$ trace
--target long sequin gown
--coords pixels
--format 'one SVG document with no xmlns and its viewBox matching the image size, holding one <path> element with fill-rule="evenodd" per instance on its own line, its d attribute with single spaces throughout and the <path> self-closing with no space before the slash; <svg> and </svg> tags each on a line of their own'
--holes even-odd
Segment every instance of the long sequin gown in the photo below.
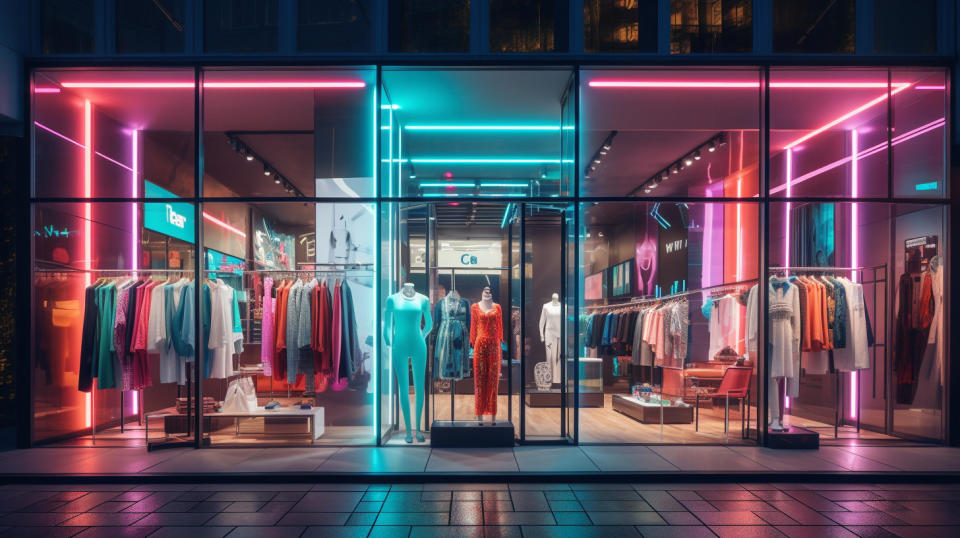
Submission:
<svg viewBox="0 0 960 538">
<path fill-rule="evenodd" d="M 498 386 L 501 364 L 501 344 L 503 332 L 501 307 L 495 303 L 492 309 L 484 313 L 478 302 L 471 305 L 470 320 L 470 342 L 474 352 L 473 361 L 474 369 L 475 415 L 496 415 Z"/>
</svg>

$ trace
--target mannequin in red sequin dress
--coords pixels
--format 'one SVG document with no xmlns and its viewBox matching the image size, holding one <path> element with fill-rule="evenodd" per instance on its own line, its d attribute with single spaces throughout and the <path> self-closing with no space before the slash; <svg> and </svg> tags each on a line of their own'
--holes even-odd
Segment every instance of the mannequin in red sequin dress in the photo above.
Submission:
<svg viewBox="0 0 960 538">
<path fill-rule="evenodd" d="M 498 388 L 501 364 L 501 343 L 503 335 L 501 307 L 492 301 L 492 294 L 489 287 L 484 287 L 481 301 L 471 306 L 470 343 L 474 351 L 473 362 L 474 369 L 475 413 L 482 425 L 483 416 L 490 415 L 492 424 L 496 420 Z"/>
</svg>

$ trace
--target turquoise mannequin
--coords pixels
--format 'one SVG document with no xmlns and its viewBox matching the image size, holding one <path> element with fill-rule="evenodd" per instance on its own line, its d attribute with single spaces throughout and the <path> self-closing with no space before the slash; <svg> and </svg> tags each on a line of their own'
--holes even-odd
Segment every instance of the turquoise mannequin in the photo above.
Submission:
<svg viewBox="0 0 960 538">
<path fill-rule="evenodd" d="M 421 419 L 423 410 L 427 356 L 426 336 L 432 329 L 432 320 L 429 301 L 427 297 L 415 291 L 413 284 L 405 283 L 401 291 L 390 296 L 386 300 L 383 337 L 386 345 L 393 348 L 393 367 L 400 393 L 400 406 L 406 428 L 406 443 L 413 443 L 410 412 L 409 391 L 409 376 L 408 357 L 412 363 L 414 379 L 416 414 L 415 421 L 416 437 L 418 442 L 425 442 L 421 429 Z"/>
</svg>

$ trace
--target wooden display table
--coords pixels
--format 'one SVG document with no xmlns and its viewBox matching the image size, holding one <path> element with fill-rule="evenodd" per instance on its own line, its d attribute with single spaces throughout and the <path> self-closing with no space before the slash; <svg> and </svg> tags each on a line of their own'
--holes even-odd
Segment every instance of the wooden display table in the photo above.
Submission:
<svg viewBox="0 0 960 538">
<path fill-rule="evenodd" d="M 662 406 L 658 404 L 641 402 L 632 396 L 614 394 L 612 398 L 612 408 L 617 411 L 644 424 L 659 424 L 662 418 L 664 424 L 688 424 L 693 422 L 695 409 L 691 406 Z"/>
<path fill-rule="evenodd" d="M 324 432 L 324 407 L 313 407 L 309 409 L 301 409 L 297 407 L 280 407 L 270 410 L 258 406 L 256 411 L 244 412 L 212 412 L 204 414 L 204 427 L 207 432 L 212 431 L 212 422 L 221 418 L 235 420 L 235 437 L 239 439 L 240 431 L 240 418 L 264 418 L 264 435 L 270 436 L 281 435 L 304 435 L 301 433 L 291 434 L 287 433 L 271 432 L 270 429 L 283 429 L 283 426 L 295 421 L 305 421 L 308 427 L 304 433 L 310 436 L 311 443 L 322 436 Z M 165 433 L 177 432 L 185 430 L 186 415 L 148 415 L 145 431 L 149 432 L 149 422 L 151 418 L 163 418 Z"/>
</svg>

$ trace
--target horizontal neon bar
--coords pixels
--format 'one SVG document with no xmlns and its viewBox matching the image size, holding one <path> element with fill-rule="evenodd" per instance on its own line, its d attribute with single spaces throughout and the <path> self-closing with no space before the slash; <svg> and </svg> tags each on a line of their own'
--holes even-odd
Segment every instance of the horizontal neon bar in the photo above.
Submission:
<svg viewBox="0 0 960 538">
<path fill-rule="evenodd" d="M 245 238 L 246 234 L 242 231 L 215 217 L 205 212 L 203 212 L 204 219 L 209 221 L 214 224 L 219 226 L 240 236 Z"/>
<path fill-rule="evenodd" d="M 424 164 L 550 164 L 573 163 L 572 159 L 550 159 L 528 158 L 413 158 L 408 162 Z"/>
<path fill-rule="evenodd" d="M 406 130 L 429 131 L 559 131 L 561 126 L 537 125 L 506 125 L 502 126 L 492 125 L 408 125 L 404 127 Z"/>
<path fill-rule="evenodd" d="M 381 105 L 380 108 L 383 109 L 392 110 L 396 110 L 401 108 L 400 105 L 392 104 L 388 104 L 386 105 Z"/>
<path fill-rule="evenodd" d="M 944 90 L 946 89 L 945 85 L 917 85 L 914 89 L 921 90 Z"/>
<path fill-rule="evenodd" d="M 425 197 L 458 197 L 459 195 L 460 194 L 452 193 L 425 193 L 420 196 Z"/>
<path fill-rule="evenodd" d="M 435 183 L 421 183 L 418 187 L 425 188 L 436 188 L 459 187 L 474 187 L 477 185 L 472 182 L 449 182 L 445 183 L 441 182 Z"/>
<path fill-rule="evenodd" d="M 37 94 L 45 94 L 60 93 L 62 89 L 54 87 L 38 87 L 33 91 Z"/>
<path fill-rule="evenodd" d="M 623 80 L 597 80 L 588 82 L 589 87 L 606 88 L 664 88 L 681 89 L 688 88 L 743 89 L 760 88 L 762 83 L 745 81 L 740 82 L 728 81 L 649 81 L 641 80 L 637 81 Z M 817 89 L 856 89 L 887 88 L 887 82 L 771 82 L 770 88 Z M 893 88 L 908 87 L 911 83 L 892 83 Z"/>
<path fill-rule="evenodd" d="M 915 185 L 915 191 L 932 191 L 937 190 L 938 186 L 938 181 L 922 183 Z"/>
<path fill-rule="evenodd" d="M 482 182 L 484 183 L 480 183 L 480 187 L 504 187 L 508 188 L 515 187 L 521 187 L 526 188 L 530 185 L 526 183 L 488 183 Z"/>
<path fill-rule="evenodd" d="M 247 89 L 313 89 L 364 88 L 367 84 L 362 81 L 272 81 L 265 82 L 245 81 L 227 81 L 223 82 L 203 82 L 203 88 L 211 88 L 232 89 L 236 88 Z M 194 82 L 169 82 L 159 81 L 157 82 L 62 82 L 61 86 L 67 88 L 101 89 L 194 89 Z"/>
</svg>

